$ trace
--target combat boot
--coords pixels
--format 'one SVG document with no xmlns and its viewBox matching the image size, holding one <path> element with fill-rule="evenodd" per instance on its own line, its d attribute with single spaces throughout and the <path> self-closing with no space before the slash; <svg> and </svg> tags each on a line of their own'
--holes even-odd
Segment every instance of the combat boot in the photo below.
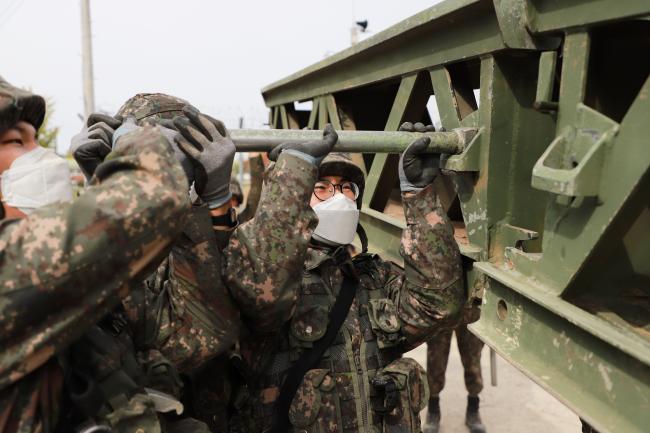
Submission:
<svg viewBox="0 0 650 433">
<path fill-rule="evenodd" d="M 422 432 L 425 433 L 438 433 L 439 431 L 441 415 L 440 411 L 439 398 L 438 396 L 434 397 L 430 397 L 429 401 L 426 422 L 423 427 Z"/>
<path fill-rule="evenodd" d="M 486 429 L 482 422 L 479 411 L 479 396 L 468 396 L 468 402 L 466 414 L 466 418 L 465 423 L 471 433 L 486 433 Z"/>
</svg>

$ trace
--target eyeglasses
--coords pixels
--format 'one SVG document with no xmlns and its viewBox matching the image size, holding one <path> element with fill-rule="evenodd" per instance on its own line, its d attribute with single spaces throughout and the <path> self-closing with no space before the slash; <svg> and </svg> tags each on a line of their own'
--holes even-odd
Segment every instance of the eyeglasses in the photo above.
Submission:
<svg viewBox="0 0 650 433">
<path fill-rule="evenodd" d="M 321 201 L 327 200 L 335 195 L 337 189 L 348 198 L 355 201 L 359 195 L 359 188 L 357 184 L 353 182 L 344 182 L 340 184 L 334 184 L 327 180 L 319 180 L 314 186 L 313 194 Z"/>
</svg>

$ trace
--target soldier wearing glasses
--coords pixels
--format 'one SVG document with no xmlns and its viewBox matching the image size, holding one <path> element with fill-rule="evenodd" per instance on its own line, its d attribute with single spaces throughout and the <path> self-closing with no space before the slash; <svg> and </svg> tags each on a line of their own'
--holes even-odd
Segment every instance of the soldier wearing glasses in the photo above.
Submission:
<svg viewBox="0 0 650 433">
<path fill-rule="evenodd" d="M 290 319 L 271 343 L 261 350 L 259 343 L 242 340 L 242 354 L 258 352 L 263 359 L 249 366 L 247 404 L 238 406 L 237 430 L 252 432 L 407 432 L 420 432 L 419 412 L 426 406 L 428 395 L 426 374 L 416 362 L 400 355 L 425 341 L 438 331 L 455 325 L 464 300 L 459 251 L 453 237 L 453 230 L 437 199 L 432 183 L 438 174 L 437 161 L 423 152 L 430 139 L 422 138 L 413 142 L 400 158 L 400 182 L 406 218 L 400 252 L 404 259 L 404 269 L 367 252 L 367 240 L 358 223 L 365 178 L 364 171 L 345 154 L 333 153 L 319 159 L 309 155 L 309 146 L 278 146 L 269 156 L 274 160 L 281 151 L 313 161 L 319 172 L 308 204 L 318 217 L 318 224 L 314 230 L 306 226 L 304 236 L 308 247 L 302 273 L 295 276 L 300 282 L 296 307 Z M 359 233 L 363 251 L 351 258 L 349 252 L 355 233 Z"/>
</svg>

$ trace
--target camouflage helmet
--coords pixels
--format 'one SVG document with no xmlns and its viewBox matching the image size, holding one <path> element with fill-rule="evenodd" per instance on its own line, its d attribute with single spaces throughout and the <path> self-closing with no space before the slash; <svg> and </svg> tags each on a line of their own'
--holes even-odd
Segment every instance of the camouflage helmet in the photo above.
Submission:
<svg viewBox="0 0 650 433">
<path fill-rule="evenodd" d="M 235 178 L 231 178 L 230 185 L 230 191 L 233 197 L 234 198 L 241 204 L 244 202 L 244 198 L 242 189 L 240 184 Z"/>
<path fill-rule="evenodd" d="M 145 119 L 153 117 L 156 119 L 172 119 L 178 115 L 182 115 L 182 109 L 186 106 L 192 106 L 189 102 L 183 99 L 162 93 L 140 93 L 127 100 L 115 115 L 124 118 L 132 115 L 139 122 Z"/>
<path fill-rule="evenodd" d="M 43 97 L 39 96 L 27 91 L 18 88 L 10 84 L 0 76 L 0 135 L 20 121 L 24 121 L 30 123 L 37 131 L 43 123 L 46 109 L 46 103 Z"/>
<path fill-rule="evenodd" d="M 356 183 L 359 188 L 359 196 L 357 201 L 360 205 L 365 186 L 365 172 L 351 157 L 349 153 L 334 152 L 327 155 L 321 163 L 319 169 L 319 177 L 328 176 L 340 176 L 349 181 Z"/>
</svg>

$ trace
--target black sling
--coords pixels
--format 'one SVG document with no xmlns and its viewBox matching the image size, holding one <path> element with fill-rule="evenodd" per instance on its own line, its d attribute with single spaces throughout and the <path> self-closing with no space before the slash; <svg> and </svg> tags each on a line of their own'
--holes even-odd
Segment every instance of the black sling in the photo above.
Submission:
<svg viewBox="0 0 650 433">
<path fill-rule="evenodd" d="M 316 368 L 325 351 L 332 345 L 350 309 L 356 293 L 358 282 L 352 263 L 349 259 L 342 268 L 343 278 L 341 289 L 329 314 L 329 322 L 325 334 L 320 339 L 316 341 L 311 349 L 306 350 L 288 371 L 275 404 L 271 427 L 267 433 L 285 433 L 289 430 L 290 422 L 288 414 L 291 403 L 306 373 L 310 370 Z"/>
</svg>

